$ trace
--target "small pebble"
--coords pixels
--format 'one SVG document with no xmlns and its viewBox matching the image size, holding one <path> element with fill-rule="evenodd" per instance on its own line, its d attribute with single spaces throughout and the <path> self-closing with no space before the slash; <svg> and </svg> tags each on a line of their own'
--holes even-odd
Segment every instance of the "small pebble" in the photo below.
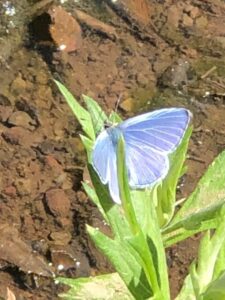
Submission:
<svg viewBox="0 0 225 300">
<path fill-rule="evenodd" d="M 47 205 L 50 211 L 54 216 L 65 217 L 69 215 L 71 205 L 69 199 L 65 193 L 62 189 L 53 189 L 46 192 L 45 197 Z"/>
<path fill-rule="evenodd" d="M 17 111 L 12 113 L 8 120 L 8 124 L 15 126 L 19 126 L 24 128 L 27 129 L 31 129 L 31 130 L 35 128 L 33 125 L 34 125 L 34 121 L 32 119 L 26 112 L 22 111 Z"/>
</svg>

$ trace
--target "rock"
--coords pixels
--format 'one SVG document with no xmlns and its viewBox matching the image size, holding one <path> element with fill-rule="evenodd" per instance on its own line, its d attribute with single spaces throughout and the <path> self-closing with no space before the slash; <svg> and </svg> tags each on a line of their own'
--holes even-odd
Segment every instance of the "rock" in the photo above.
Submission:
<svg viewBox="0 0 225 300">
<path fill-rule="evenodd" d="M 195 18 L 199 16 L 200 15 L 200 11 L 199 8 L 190 4 L 188 6 L 187 4 L 184 8 L 184 12 L 188 14 L 191 18 Z"/>
<path fill-rule="evenodd" d="M 81 155 L 83 157 L 85 153 L 85 149 L 83 144 L 80 138 L 81 137 L 69 137 L 68 141 L 69 145 L 71 148 L 72 153 L 76 154 L 75 155 L 79 156 L 80 159 Z"/>
<path fill-rule="evenodd" d="M 193 24 L 193 19 L 186 14 L 184 14 L 183 17 L 183 25 L 186 27 L 191 27 Z"/>
<path fill-rule="evenodd" d="M 46 74 L 46 70 L 39 70 L 37 73 L 35 78 L 37 83 L 43 85 L 47 85 L 49 80 L 49 77 L 47 73 Z"/>
<path fill-rule="evenodd" d="M 148 83 L 149 82 L 148 78 L 145 74 L 141 73 L 137 73 L 137 77 L 136 78 L 137 82 L 140 86 L 145 87 Z"/>
<path fill-rule="evenodd" d="M 80 190 L 81 191 L 79 191 L 76 193 L 78 202 L 82 204 L 84 204 L 88 202 L 88 198 L 86 194 L 85 192 L 84 194 L 84 192 Z"/>
<path fill-rule="evenodd" d="M 70 223 L 72 223 L 70 219 L 65 217 L 58 217 L 57 220 L 57 224 L 64 229 L 67 228 L 69 229 L 70 228 L 72 224 Z"/>
<path fill-rule="evenodd" d="M 215 40 L 219 42 L 224 50 L 225 48 L 225 37 L 221 36 L 217 36 L 216 38 L 215 36 Z"/>
<path fill-rule="evenodd" d="M 110 86 L 110 91 L 111 93 L 115 93 L 119 95 L 124 89 L 124 84 L 123 82 L 118 80 L 119 81 L 114 81 Z"/>
<path fill-rule="evenodd" d="M 193 7 L 190 12 L 190 16 L 193 18 L 196 18 L 201 15 L 199 14 L 201 13 L 198 7 Z"/>
<path fill-rule="evenodd" d="M 17 194 L 16 188 L 12 185 L 5 187 L 5 189 L 3 191 L 4 194 L 13 198 L 15 198 Z"/>
<path fill-rule="evenodd" d="M 45 140 L 39 145 L 38 146 L 39 150 L 44 154 L 49 154 L 55 151 L 54 150 L 55 145 L 54 141 L 49 140 Z"/>
<path fill-rule="evenodd" d="M 78 245 L 72 245 L 66 245 L 62 246 L 58 245 L 52 245 L 51 250 L 50 248 L 51 257 L 53 265 L 57 268 L 58 272 L 65 272 L 74 270 L 76 277 L 82 277 L 89 276 L 90 274 L 90 267 L 88 259 L 80 250 Z"/>
<path fill-rule="evenodd" d="M 37 252 L 42 255 L 46 256 L 47 252 L 48 254 L 49 247 L 47 241 L 43 239 L 38 239 L 40 240 L 33 240 L 31 243 L 31 244 L 33 251 Z"/>
<path fill-rule="evenodd" d="M 119 104 L 120 105 L 118 106 L 126 112 L 132 112 L 134 107 L 134 99 L 130 97 L 127 98 Z"/>
<path fill-rule="evenodd" d="M 26 129 L 21 127 L 11 127 L 13 128 L 8 128 L 2 132 L 2 135 L 5 140 L 11 144 L 16 145 L 20 145 L 26 147 L 32 146 L 36 146 L 40 137 L 35 136 L 35 135 Z"/>
<path fill-rule="evenodd" d="M 64 120 L 59 119 L 55 121 L 53 127 L 53 131 L 55 135 L 57 138 L 58 139 L 62 139 L 64 137 L 65 131 L 65 124 Z"/>
<path fill-rule="evenodd" d="M 63 190 L 72 189 L 74 185 L 73 184 L 73 183 L 69 178 L 66 172 L 64 172 L 62 173 L 56 177 L 55 177 L 53 181 L 56 185 L 57 187 L 61 187 Z"/>
<path fill-rule="evenodd" d="M 196 58 L 198 57 L 198 53 L 196 49 L 187 47 L 188 46 L 183 46 L 183 47 L 181 46 L 180 48 L 181 52 L 187 56 L 188 57 L 197 59 Z"/>
<path fill-rule="evenodd" d="M 180 58 L 175 62 L 164 72 L 162 76 L 159 80 L 160 85 L 162 86 L 174 88 L 174 87 L 179 88 L 183 88 L 188 82 L 188 78 L 187 74 L 189 70 L 190 66 L 189 62 L 184 59 Z"/>
<path fill-rule="evenodd" d="M 15 126 L 19 126 L 24 128 L 27 129 L 33 130 L 35 127 L 31 125 L 34 125 L 34 121 L 32 119 L 26 112 L 22 111 L 17 111 L 12 113 L 8 120 L 8 124 Z"/>
<path fill-rule="evenodd" d="M 51 250 L 50 248 L 51 259 L 54 267 L 60 272 L 64 271 L 64 272 L 69 270 L 72 269 L 76 270 L 76 263 L 77 259 L 75 251 L 68 245 L 52 245 Z"/>
<path fill-rule="evenodd" d="M 111 94 L 107 95 L 106 100 L 105 98 L 106 105 L 109 109 L 114 110 L 115 110 L 116 105 L 118 100 L 118 95 L 114 93 L 109 93 Z"/>
<path fill-rule="evenodd" d="M 177 28 L 179 24 L 179 20 L 181 19 L 182 11 L 182 9 L 175 5 L 173 5 L 168 8 L 167 19 L 168 24 L 173 26 Z"/>
<path fill-rule="evenodd" d="M 122 1 L 111 1 L 116 10 L 119 11 L 119 14 L 122 15 L 127 19 L 136 23 L 140 26 L 146 26 L 150 23 L 152 12 L 152 8 L 150 2 L 146 0 L 124 0 Z"/>
<path fill-rule="evenodd" d="M 6 122 L 9 117 L 12 113 L 12 109 L 13 110 L 11 106 L 8 106 L 0 105 L 0 122 Z"/>
<path fill-rule="evenodd" d="M 51 155 L 47 155 L 45 158 L 45 165 L 50 168 L 54 171 L 58 173 L 62 173 L 63 172 L 63 168 L 59 162 Z"/>
<path fill-rule="evenodd" d="M 198 18 L 197 18 L 195 22 L 196 27 L 201 30 L 206 29 L 206 27 L 208 24 L 208 22 L 207 17 L 203 16 L 202 16 Z"/>
<path fill-rule="evenodd" d="M 18 95 L 23 94 L 26 88 L 27 84 L 26 82 L 22 77 L 21 73 L 19 73 L 15 80 L 12 82 L 11 87 L 11 91 L 14 95 Z"/>
<path fill-rule="evenodd" d="M 49 209 L 52 214 L 57 217 L 65 217 L 69 215 L 71 205 L 70 204 L 70 200 L 62 189 L 53 189 L 48 191 L 47 191 L 45 195 L 46 202 Z"/>
<path fill-rule="evenodd" d="M 0 259 L 6 262 L 12 266 L 16 266 L 25 273 L 29 274 L 31 273 L 46 277 L 53 277 L 54 275 L 53 269 L 48 264 L 41 255 L 34 253 L 30 245 L 24 242 L 21 236 L 16 227 L 11 224 L 2 223 L 0 226 L 0 233 L 1 231 L 0 240 Z"/>
<path fill-rule="evenodd" d="M 72 15 L 66 12 L 63 7 L 59 6 L 53 6 L 48 12 L 51 18 L 52 22 L 50 26 L 50 33 L 52 38 L 58 47 L 59 50 L 67 52 L 71 52 L 76 50 L 80 48 L 82 44 L 82 40 L 81 29 L 79 24 L 72 16 Z"/>
<path fill-rule="evenodd" d="M 105 23 L 82 11 L 77 9 L 74 9 L 75 16 L 79 23 L 85 25 L 83 26 L 91 28 L 91 31 L 96 31 L 102 33 L 110 38 L 114 40 L 117 36 L 116 31 L 114 27 Z"/>
<path fill-rule="evenodd" d="M 70 233 L 68 232 L 58 231 L 60 232 L 51 232 L 50 237 L 55 243 L 55 244 L 60 245 L 66 245 L 70 243 L 68 242 L 70 242 L 72 238 Z"/>
<path fill-rule="evenodd" d="M 37 183 L 33 181 L 29 178 L 21 178 L 15 182 L 15 187 L 16 185 L 17 192 L 19 196 L 23 196 L 30 195 L 34 189 L 34 185 L 36 184 L 37 186 Z"/>
</svg>

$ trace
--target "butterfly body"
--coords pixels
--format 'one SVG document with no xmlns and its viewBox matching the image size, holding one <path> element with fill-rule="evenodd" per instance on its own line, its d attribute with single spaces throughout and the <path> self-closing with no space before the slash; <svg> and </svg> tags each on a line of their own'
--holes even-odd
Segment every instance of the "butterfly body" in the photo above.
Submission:
<svg viewBox="0 0 225 300">
<path fill-rule="evenodd" d="M 114 125 L 102 131 L 97 138 L 94 146 L 92 158 L 93 160 L 93 165 L 103 184 L 108 184 L 111 197 L 117 203 L 121 203 L 119 195 L 119 191 L 117 175 L 117 163 L 116 159 L 117 145 L 119 139 L 122 134 L 125 142 L 125 153 L 126 165 L 128 173 L 128 178 L 130 187 L 135 189 L 148 187 L 163 179 L 167 175 L 169 168 L 169 161 L 168 154 L 175 150 L 181 141 L 191 118 L 191 114 L 188 110 L 181 108 L 170 108 L 168 109 L 162 109 L 131 118 L 117 125 Z"/>
<path fill-rule="evenodd" d="M 121 128 L 120 130 L 119 126 L 112 126 L 108 128 L 107 127 L 106 131 L 108 135 L 110 140 L 111 140 L 112 144 L 116 149 L 118 141 L 120 137 L 120 136 L 122 133 Z"/>
</svg>

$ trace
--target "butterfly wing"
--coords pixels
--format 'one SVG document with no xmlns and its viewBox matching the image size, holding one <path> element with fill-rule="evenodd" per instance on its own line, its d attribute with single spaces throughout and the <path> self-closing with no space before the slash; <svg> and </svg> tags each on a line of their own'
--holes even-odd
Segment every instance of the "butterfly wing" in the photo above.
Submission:
<svg viewBox="0 0 225 300">
<path fill-rule="evenodd" d="M 95 144 L 92 155 L 93 165 L 95 170 L 98 174 L 103 184 L 108 184 L 110 194 L 115 203 L 121 203 L 119 195 L 119 191 L 117 175 L 116 151 L 115 144 L 114 146 L 111 137 L 112 136 L 108 134 L 107 130 L 103 130 L 97 138 Z"/>
<path fill-rule="evenodd" d="M 137 145 L 126 144 L 126 165 L 128 170 L 129 184 L 132 188 L 142 188 L 147 187 L 156 182 L 162 179 L 167 175 L 169 168 L 169 161 L 168 157 L 146 147 L 140 147 Z"/>
<path fill-rule="evenodd" d="M 168 154 L 174 150 L 180 143 L 191 118 L 191 114 L 188 110 L 180 108 L 172 108 L 170 109 L 163 109 L 148 113 L 126 120 L 115 127 L 104 131 L 97 137 L 93 151 L 93 165 L 103 184 L 108 184 L 110 193 L 114 202 L 121 203 L 119 195 L 119 191 L 117 175 L 116 148 L 116 142 L 118 139 L 118 131 L 123 134 L 125 141 L 126 165 L 128 170 L 129 182 L 130 186 L 134 188 L 144 188 L 164 178 L 168 172 L 169 164 Z"/>
<path fill-rule="evenodd" d="M 118 126 L 121 130 L 124 136 L 126 147 L 126 163 L 128 170 L 130 186 L 134 188 L 143 188 L 149 186 L 159 180 L 163 179 L 168 172 L 169 164 L 168 154 L 170 153 L 178 146 L 182 139 L 190 121 L 191 114 L 188 110 L 181 108 L 170 108 L 168 109 L 163 109 L 141 115 L 127 120 L 123 122 Z"/>
<path fill-rule="evenodd" d="M 126 143 L 134 143 L 141 144 L 141 146 L 146 146 L 161 153 L 170 153 L 177 147 L 181 140 L 189 123 L 191 117 L 191 113 L 187 110 L 182 108 L 170 108 L 166 109 L 162 109 L 131 118 L 121 123 L 119 126 L 124 135 Z"/>
</svg>

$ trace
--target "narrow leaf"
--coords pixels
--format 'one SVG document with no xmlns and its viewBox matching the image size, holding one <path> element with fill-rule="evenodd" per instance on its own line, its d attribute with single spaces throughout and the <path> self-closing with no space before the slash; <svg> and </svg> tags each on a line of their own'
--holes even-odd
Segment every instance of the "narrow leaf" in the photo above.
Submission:
<svg viewBox="0 0 225 300">
<path fill-rule="evenodd" d="M 168 276 L 167 265 L 164 247 L 161 234 L 157 216 L 156 212 L 155 205 L 157 197 L 157 187 L 150 190 L 142 191 L 132 191 L 132 201 L 137 218 L 142 230 L 146 237 L 148 245 L 149 250 L 152 255 L 154 267 L 156 271 L 158 277 L 158 281 L 162 295 L 162 299 L 169 299 L 169 289 Z"/>
<path fill-rule="evenodd" d="M 108 121 L 109 123 L 108 118 L 105 113 L 98 104 L 98 103 L 91 98 L 85 95 L 83 95 L 84 100 L 88 110 L 90 114 L 92 119 L 92 123 L 94 128 L 95 134 L 97 134 L 104 128 L 104 124 Z"/>
<path fill-rule="evenodd" d="M 218 278 L 210 283 L 207 289 L 203 295 L 203 300 L 224 300 L 225 298 L 225 270 Z"/>
<path fill-rule="evenodd" d="M 73 96 L 64 85 L 59 82 L 55 80 L 54 81 L 70 107 L 72 109 L 73 113 L 76 117 L 81 125 L 84 132 L 88 135 L 91 140 L 95 140 L 95 134 L 94 129 L 92 124 L 92 120 L 90 115 L 89 112 L 84 109 Z"/>
<path fill-rule="evenodd" d="M 125 236 L 129 236 L 131 233 L 130 229 L 124 215 L 124 213 L 120 205 L 116 205 L 112 200 L 108 190 L 108 187 L 105 185 L 103 185 L 97 174 L 93 168 L 92 165 L 88 165 L 88 167 L 92 182 L 98 197 L 99 202 L 106 216 L 112 231 L 116 238 L 121 239 L 125 238 L 123 237 Z"/>
<path fill-rule="evenodd" d="M 190 137 L 192 130 L 191 126 L 186 132 L 184 137 L 181 143 L 174 153 L 170 154 L 170 169 L 168 174 L 161 184 L 158 185 L 157 190 L 157 208 L 158 218 L 160 223 L 160 227 L 162 227 L 169 223 L 169 222 L 173 216 L 175 207 L 176 196 L 177 186 L 178 181 L 184 169 L 183 165 L 186 158 L 186 154 Z"/>
<path fill-rule="evenodd" d="M 177 213 L 168 226 L 163 229 L 164 241 L 166 246 L 170 245 L 175 242 L 183 239 L 195 233 L 200 232 L 206 229 L 214 228 L 217 224 L 217 216 L 225 203 L 225 174 L 224 170 L 225 160 L 225 151 L 218 156 L 210 166 L 199 182 L 196 188 Z"/>
<path fill-rule="evenodd" d="M 129 289 L 136 299 L 144 300 L 151 296 L 151 292 L 146 277 L 141 266 L 138 262 L 135 256 L 134 257 L 129 248 L 124 241 L 113 240 L 94 228 L 87 225 L 87 229 L 89 234 L 95 243 L 97 247 L 101 250 L 114 266 L 117 271 Z"/>
<path fill-rule="evenodd" d="M 107 221 L 108 223 L 108 219 L 107 216 L 104 211 L 101 205 L 95 190 L 91 187 L 85 182 L 83 182 L 82 185 L 85 191 L 88 196 L 98 208 L 102 215 L 106 222 Z"/>
<path fill-rule="evenodd" d="M 203 207 L 208 208 L 212 206 L 225 201 L 225 174 L 224 170 L 225 162 L 225 151 L 223 151 L 213 162 L 208 169 L 201 179 L 197 186 L 195 190 L 185 202 L 182 207 L 175 216 L 172 222 L 173 224 L 186 217 L 201 210 Z"/>
<path fill-rule="evenodd" d="M 218 217 L 223 209 L 225 201 L 218 202 L 220 203 L 213 204 L 209 207 L 203 208 L 197 212 L 192 214 L 189 216 L 185 217 L 176 223 L 170 225 L 166 227 L 162 230 L 163 236 L 164 246 L 166 247 L 170 246 L 191 236 L 195 234 L 206 230 L 215 228 L 218 224 Z"/>
<path fill-rule="evenodd" d="M 109 122 L 111 122 L 113 124 L 117 124 L 121 122 L 122 122 L 122 120 L 120 116 L 114 111 L 112 112 L 111 113 L 109 117 Z"/>
<path fill-rule="evenodd" d="M 91 155 L 93 148 L 93 141 L 89 138 L 81 134 L 80 133 L 80 137 L 83 144 L 85 148 L 87 153 L 88 163 L 91 163 L 92 158 Z"/>
</svg>

